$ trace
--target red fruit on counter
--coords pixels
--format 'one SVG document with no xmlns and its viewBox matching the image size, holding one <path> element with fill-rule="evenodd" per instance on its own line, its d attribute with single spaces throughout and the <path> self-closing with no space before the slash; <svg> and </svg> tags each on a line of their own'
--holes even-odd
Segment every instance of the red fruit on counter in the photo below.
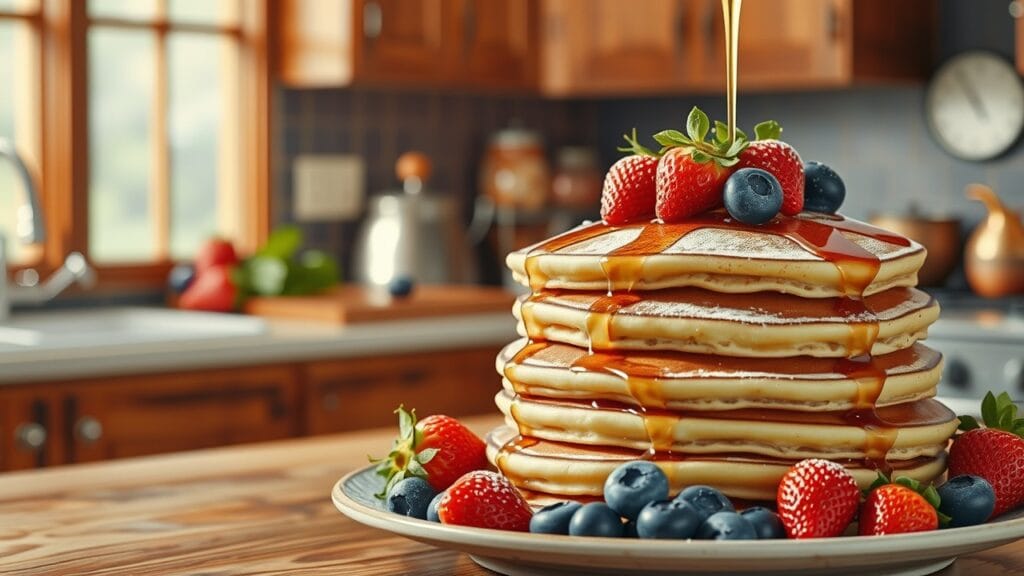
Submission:
<svg viewBox="0 0 1024 576">
<path fill-rule="evenodd" d="M 939 519 L 935 507 L 923 496 L 909 487 L 899 484 L 884 484 L 872 490 L 861 507 L 859 517 L 859 535 L 882 535 L 936 530 L 939 526 Z"/>
<path fill-rule="evenodd" d="M 695 106 L 687 118 L 686 134 L 673 130 L 665 130 L 653 136 L 663 147 L 664 154 L 658 164 L 656 176 L 656 216 L 667 223 L 677 222 L 722 205 L 722 196 L 724 185 L 738 161 L 737 156 L 748 143 L 741 131 L 734 142 L 729 142 L 724 123 L 716 123 L 715 138 L 712 143 L 706 140 L 710 126 L 709 118 Z"/>
<path fill-rule="evenodd" d="M 793 147 L 778 139 L 783 129 L 777 122 L 770 120 L 759 124 L 755 128 L 756 140 L 751 142 L 739 155 L 737 169 L 749 167 L 763 169 L 774 175 L 781 185 L 783 192 L 782 214 L 791 216 L 799 213 L 803 210 L 805 181 L 803 163 L 799 155 Z"/>
<path fill-rule="evenodd" d="M 478 470 L 462 476 L 447 490 L 438 503 L 438 516 L 442 523 L 483 528 L 527 532 L 532 514 L 530 506 L 507 478 L 495 472 L 482 470 Z"/>
<path fill-rule="evenodd" d="M 777 494 L 778 515 L 789 537 L 796 539 L 840 536 L 852 520 L 860 502 L 860 493 L 856 480 L 841 464 L 822 459 L 810 459 L 799 462 L 788 470 L 781 480 Z"/>
<path fill-rule="evenodd" d="M 612 165 L 605 177 L 601 200 L 601 216 L 608 224 L 619 225 L 634 221 L 653 218 L 655 213 L 656 194 L 655 179 L 658 163 L 658 155 L 638 143 L 635 128 L 631 136 L 623 135 L 630 146 L 618 149 L 624 152 L 633 152 L 628 156 L 622 158 Z"/>
<path fill-rule="evenodd" d="M 401 405 L 397 410 L 400 433 L 387 457 L 372 461 L 377 463 L 377 474 L 387 479 L 384 491 L 377 495 L 383 498 L 392 485 L 405 478 L 415 476 L 424 478 L 438 491 L 444 490 L 466 473 L 487 467 L 486 446 L 482 440 L 455 418 L 444 415 L 432 415 L 417 423 L 415 410 L 407 411 Z"/>
<path fill-rule="evenodd" d="M 982 403 L 982 415 L 985 428 L 981 428 L 973 417 L 961 416 L 961 429 L 966 431 L 955 438 L 949 454 L 948 466 L 950 478 L 967 474 L 983 477 L 992 486 L 996 499 L 993 517 L 997 516 L 1024 504 L 1024 431 L 1024 419 L 1017 418 L 1017 407 L 1007 393 L 1003 393 L 997 398 L 989 391 Z"/>
<path fill-rule="evenodd" d="M 227 266 L 215 266 L 205 270 L 195 278 L 185 291 L 181 295 L 178 302 L 179 307 L 184 309 L 217 312 L 230 312 L 236 308 L 238 296 L 238 290 L 231 276 L 231 269 Z"/>
<path fill-rule="evenodd" d="M 218 266 L 225 266 L 229 267 L 238 264 L 239 260 L 233 245 L 227 240 L 220 238 L 211 238 L 204 243 L 198 251 L 195 257 L 194 265 L 197 275 L 202 275 L 205 271 Z"/>
</svg>

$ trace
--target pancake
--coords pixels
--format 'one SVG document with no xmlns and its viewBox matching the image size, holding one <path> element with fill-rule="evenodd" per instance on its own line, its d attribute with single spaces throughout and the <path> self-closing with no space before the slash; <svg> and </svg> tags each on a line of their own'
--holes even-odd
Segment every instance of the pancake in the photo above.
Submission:
<svg viewBox="0 0 1024 576">
<path fill-rule="evenodd" d="M 813 458 L 873 460 L 879 462 L 931 457 L 942 451 L 959 423 L 954 413 L 937 401 L 930 399 L 872 410 L 820 413 L 771 410 L 742 409 L 719 413 L 642 409 L 612 402 L 557 400 L 519 396 L 503 391 L 496 396 L 496 402 L 510 426 L 531 437 L 559 442 L 684 454 L 754 454 L 794 460 Z"/>
<path fill-rule="evenodd" d="M 807 213 L 792 217 L 781 216 L 766 225 L 750 226 L 734 221 L 720 209 L 678 224 L 650 222 L 613 226 L 600 222 L 585 224 L 559 236 L 509 254 L 506 261 L 516 280 L 534 290 L 553 289 L 620 291 L 649 290 L 673 287 L 698 287 L 724 293 L 782 292 L 810 298 L 871 295 L 896 287 L 913 287 L 926 254 L 922 246 L 901 236 L 843 216 Z"/>
<path fill-rule="evenodd" d="M 923 292 L 912 288 L 896 288 L 867 297 L 862 301 L 849 298 L 808 299 L 779 293 L 723 294 L 696 288 L 673 288 L 659 291 L 620 293 L 609 296 L 600 292 L 540 292 L 517 301 L 513 311 L 519 320 L 518 333 L 533 340 L 549 340 L 597 350 L 665 350 L 747 357 L 785 357 L 803 355 L 819 357 L 852 357 L 867 353 L 881 355 L 909 347 L 926 336 L 928 326 L 938 318 L 939 308 L 935 300 Z"/>
<path fill-rule="evenodd" d="M 486 436 L 488 457 L 518 488 L 567 497 L 600 497 L 606 477 L 621 463 L 646 457 L 647 451 L 620 449 L 561 443 L 527 438 L 517 441 L 515 431 L 508 427 L 499 427 Z M 731 497 L 753 500 L 774 500 L 780 478 L 797 461 L 753 455 L 738 455 L 706 454 L 653 460 L 667 473 L 673 495 L 684 487 L 696 484 L 712 485 Z M 929 482 L 941 476 L 945 469 L 946 453 L 942 450 L 933 457 L 923 457 L 892 463 L 895 474 L 910 477 L 923 482 Z M 837 460 L 848 468 L 862 489 L 867 488 L 877 477 L 876 470 L 864 462 Z"/>
<path fill-rule="evenodd" d="M 496 365 L 506 388 L 527 395 L 559 399 L 608 400 L 644 407 L 710 411 L 743 408 L 768 408 L 801 411 L 835 411 L 875 405 L 885 406 L 933 396 L 942 371 L 941 354 L 919 343 L 889 354 L 872 358 L 839 359 L 806 357 L 755 359 L 669 352 L 591 353 L 584 349 L 559 343 L 541 342 L 532 344 L 519 340 L 508 345 L 498 356 Z"/>
</svg>

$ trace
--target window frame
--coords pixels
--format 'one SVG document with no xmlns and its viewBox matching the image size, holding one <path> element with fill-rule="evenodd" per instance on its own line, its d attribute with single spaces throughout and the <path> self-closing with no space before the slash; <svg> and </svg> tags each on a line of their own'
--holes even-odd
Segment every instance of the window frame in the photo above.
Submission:
<svg viewBox="0 0 1024 576">
<path fill-rule="evenodd" d="M 19 268 L 36 268 L 45 276 L 60 267 L 67 254 L 77 251 L 89 256 L 89 193 L 88 72 L 87 31 L 90 24 L 125 26 L 156 30 L 165 43 L 168 31 L 198 29 L 208 31 L 219 26 L 167 22 L 164 9 L 158 22 L 147 22 L 88 16 L 86 2 L 79 0 L 40 0 L 38 11 L 13 14 L 0 14 L 1 19 L 15 18 L 35 23 L 39 31 L 41 72 L 40 165 L 35 167 L 46 224 L 47 238 L 40 258 Z M 240 192 L 245 195 L 245 213 L 239 218 L 242 225 L 236 245 L 243 252 L 251 252 L 266 239 L 270 229 L 271 135 L 271 57 L 274 38 L 273 13 L 275 2 L 242 0 L 238 26 L 221 26 L 236 35 L 240 43 L 239 71 L 242 95 L 238 117 L 242 118 Z M 174 262 L 165 256 L 151 262 L 95 265 L 99 284 L 93 289 L 103 292 L 148 291 L 163 286 Z M 169 155 L 165 129 L 163 133 L 163 192 L 157 191 L 169 207 Z M 159 220 L 169 223 L 169 213 Z"/>
</svg>

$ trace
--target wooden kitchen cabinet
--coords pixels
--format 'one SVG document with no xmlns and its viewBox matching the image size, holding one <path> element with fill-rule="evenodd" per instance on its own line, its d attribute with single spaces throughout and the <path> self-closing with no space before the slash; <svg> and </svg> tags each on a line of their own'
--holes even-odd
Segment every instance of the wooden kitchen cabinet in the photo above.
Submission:
<svg viewBox="0 0 1024 576">
<path fill-rule="evenodd" d="M 720 0 L 651 0 L 642 4 L 609 0 L 543 0 L 541 14 L 543 54 L 541 76 L 541 91 L 554 96 L 607 95 L 723 91 L 725 87 L 724 34 Z M 810 89 L 851 85 L 861 82 L 919 80 L 928 76 L 933 61 L 937 27 L 935 3 L 930 0 L 814 0 L 760 0 L 743 3 L 739 47 L 739 90 L 784 89 Z"/>
<path fill-rule="evenodd" d="M 501 380 L 495 369 L 495 359 L 500 347 L 485 347 L 479 349 L 309 363 L 304 368 L 303 378 L 306 385 L 306 433 L 318 434 L 392 425 L 396 420 L 392 411 L 401 403 L 408 409 L 415 408 L 420 416 L 443 413 L 455 416 L 495 412 L 494 395 L 500 390 Z"/>
<path fill-rule="evenodd" d="M 676 91 L 689 85 L 694 71 L 686 65 L 689 56 L 699 47 L 694 18 L 695 3 L 684 0 L 649 0 L 640 3 L 617 0 L 543 0 L 541 12 L 542 39 L 541 86 L 545 93 L 558 96 L 584 94 L 661 92 Z"/>
<path fill-rule="evenodd" d="M 279 5 L 279 76 L 286 85 L 297 87 L 364 85 L 380 86 L 517 88 L 534 86 L 536 73 L 536 0 L 282 0 Z"/>
<path fill-rule="evenodd" d="M 61 441 L 63 435 L 62 424 L 59 418 L 57 396 L 51 388 L 18 388 L 0 388 L 0 470 L 18 470 L 36 468 L 63 462 L 64 447 Z"/>
<path fill-rule="evenodd" d="M 264 366 L 264 367 L 127 377 L 75 382 L 64 389 L 62 405 L 68 462 L 82 462 L 284 438 L 298 435 L 299 393 L 296 368 L 289 366 Z"/>
</svg>

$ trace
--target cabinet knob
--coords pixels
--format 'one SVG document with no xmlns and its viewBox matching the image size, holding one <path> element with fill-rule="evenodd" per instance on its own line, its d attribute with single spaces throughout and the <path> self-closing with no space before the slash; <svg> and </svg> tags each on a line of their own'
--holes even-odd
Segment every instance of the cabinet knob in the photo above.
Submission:
<svg viewBox="0 0 1024 576">
<path fill-rule="evenodd" d="M 17 445 L 20 449 L 32 452 L 40 451 L 45 445 L 47 438 L 47 429 L 42 425 L 35 422 L 27 422 L 19 425 L 15 430 L 15 437 Z"/>
<path fill-rule="evenodd" d="M 364 36 L 369 39 L 376 39 L 381 35 L 383 26 L 383 15 L 381 5 L 377 2 L 370 1 L 365 3 L 363 10 L 363 28 Z"/>
<path fill-rule="evenodd" d="M 77 421 L 75 425 L 75 436 L 84 443 L 89 444 L 96 442 L 103 436 L 103 426 L 96 418 L 89 416 L 84 416 Z"/>
</svg>

